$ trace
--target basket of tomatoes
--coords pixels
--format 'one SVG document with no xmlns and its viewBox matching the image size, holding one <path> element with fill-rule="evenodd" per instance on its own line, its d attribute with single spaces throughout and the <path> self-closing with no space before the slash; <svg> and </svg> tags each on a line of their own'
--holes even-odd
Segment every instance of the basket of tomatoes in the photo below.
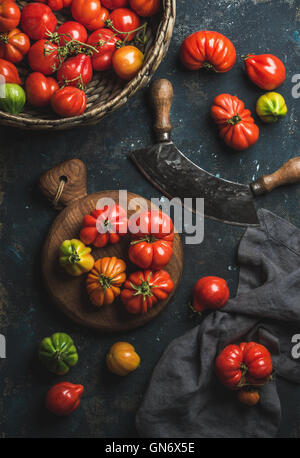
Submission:
<svg viewBox="0 0 300 458">
<path fill-rule="evenodd" d="M 0 0 L 0 124 L 30 129 L 65 129 L 77 126 L 97 123 L 105 115 L 126 103 L 129 97 L 148 83 L 168 50 L 175 21 L 176 0 L 41 0 L 34 2 L 11 0 Z"/>
</svg>

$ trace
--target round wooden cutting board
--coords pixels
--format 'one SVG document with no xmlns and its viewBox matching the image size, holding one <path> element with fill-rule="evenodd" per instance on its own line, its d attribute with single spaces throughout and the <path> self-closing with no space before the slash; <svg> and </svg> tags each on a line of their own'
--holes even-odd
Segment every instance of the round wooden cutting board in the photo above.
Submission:
<svg viewBox="0 0 300 458">
<path fill-rule="evenodd" d="M 87 196 L 86 189 L 86 171 L 85 166 L 78 158 L 65 162 L 47 172 L 40 179 L 40 190 L 48 197 L 51 202 L 56 199 L 60 207 L 66 205 L 65 209 L 60 212 L 51 227 L 45 242 L 42 255 L 42 272 L 46 286 L 55 304 L 72 319 L 82 325 L 108 332 L 114 332 L 127 331 L 141 326 L 155 317 L 164 309 L 174 294 L 179 284 L 183 267 L 183 252 L 179 234 L 175 233 L 173 253 L 171 260 L 165 268 L 169 273 L 174 283 L 174 288 L 170 296 L 164 301 L 158 302 L 148 313 L 141 315 L 130 315 L 118 297 L 112 305 L 97 308 L 90 303 L 85 286 L 86 275 L 79 277 L 72 277 L 65 273 L 58 263 L 58 254 L 61 243 L 66 239 L 78 238 L 84 216 L 96 208 L 98 200 L 102 198 L 110 198 L 119 204 L 119 191 L 101 191 Z M 107 256 L 115 256 L 124 260 L 127 265 L 127 275 L 140 269 L 129 261 L 128 256 L 129 236 L 125 236 L 118 244 L 107 246 L 103 248 L 91 248 L 95 260 Z M 144 199 L 138 205 L 136 210 L 146 210 L 151 208 L 151 202 Z M 128 206 L 133 204 L 132 199 L 143 199 L 135 194 L 128 192 L 127 197 Z M 136 211 L 128 209 L 128 218 Z M 63 187 L 59 186 L 63 180 Z"/>
</svg>

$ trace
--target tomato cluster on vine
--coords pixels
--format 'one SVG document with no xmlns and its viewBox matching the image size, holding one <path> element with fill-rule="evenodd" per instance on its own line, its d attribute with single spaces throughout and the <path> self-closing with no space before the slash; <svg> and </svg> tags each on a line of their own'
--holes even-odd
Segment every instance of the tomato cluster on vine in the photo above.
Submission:
<svg viewBox="0 0 300 458">
<path fill-rule="evenodd" d="M 14 114 L 19 114 L 25 103 L 25 92 L 27 103 L 38 108 L 51 106 L 55 113 L 63 117 L 80 116 L 85 112 L 87 102 L 85 88 L 93 78 L 94 72 L 104 72 L 112 70 L 123 80 L 130 81 L 142 67 L 144 60 L 143 53 L 147 38 L 146 32 L 148 24 L 144 18 L 155 15 L 160 7 L 161 0 L 41 0 L 29 3 L 21 10 L 15 0 L 0 0 L 0 75 L 5 81 L 7 97 L 23 98 L 21 100 L 12 100 L 0 107 Z M 16 65 L 26 60 L 31 70 L 25 81 L 25 91 L 12 85 L 22 86 L 22 82 Z M 59 26 L 54 12 L 69 8 L 72 18 Z"/>
</svg>

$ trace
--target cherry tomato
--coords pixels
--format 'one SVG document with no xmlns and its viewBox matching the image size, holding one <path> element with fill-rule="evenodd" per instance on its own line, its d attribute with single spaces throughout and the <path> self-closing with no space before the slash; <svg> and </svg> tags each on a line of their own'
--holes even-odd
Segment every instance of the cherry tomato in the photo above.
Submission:
<svg viewBox="0 0 300 458">
<path fill-rule="evenodd" d="M 23 33 L 18 29 L 14 29 L 8 33 L 0 34 L 0 58 L 3 58 L 11 62 L 16 63 L 22 61 L 25 56 L 28 52 L 30 48 L 30 41 L 28 36 L 24 33 Z"/>
<path fill-rule="evenodd" d="M 83 385 L 77 385 L 67 382 L 60 382 L 51 387 L 47 393 L 46 398 L 46 408 L 51 412 L 59 416 L 64 416 L 68 415 L 77 409 L 80 403 L 80 399 L 83 393 L 84 389 Z"/>
<path fill-rule="evenodd" d="M 76 56 L 69 58 L 62 64 L 57 73 L 57 79 L 60 85 L 64 85 L 73 86 L 83 89 L 92 79 L 93 75 L 93 70 L 91 61 L 90 57 L 84 54 L 79 54 Z"/>
<path fill-rule="evenodd" d="M 272 90 L 282 85 L 286 78 L 286 71 L 285 67 L 283 63 L 280 59 L 273 55 L 269 54 L 264 54 L 260 55 L 250 55 L 245 58 L 245 62 L 246 70 L 248 76 L 254 84 L 261 88 L 265 90 Z"/>
<path fill-rule="evenodd" d="M 143 17 L 147 17 L 155 15 L 158 11 L 160 6 L 161 1 L 159 0 L 129 0 L 130 6 L 139 16 Z"/>
<path fill-rule="evenodd" d="M 28 60 L 29 64 L 33 71 L 42 73 L 45 75 L 50 75 L 56 71 L 59 65 L 59 60 L 57 54 L 57 45 L 53 44 L 49 42 L 45 39 L 37 41 L 33 44 L 29 51 L 28 56 Z"/>
<path fill-rule="evenodd" d="M 85 110 L 87 102 L 85 92 L 75 87 L 67 86 L 55 92 L 51 99 L 51 105 L 54 111 L 59 115 L 63 117 L 67 117 L 80 116 Z"/>
<path fill-rule="evenodd" d="M 21 14 L 20 10 L 18 6 L 15 2 L 10 0 L 7 0 L 0 3 L 0 32 L 7 32 L 12 30 L 18 26 L 20 21 L 21 15 Z"/>
<path fill-rule="evenodd" d="M 32 39 L 37 41 L 38 40 L 45 38 L 48 31 L 52 33 L 55 29 L 57 24 L 57 20 L 51 9 L 47 5 L 40 3 L 30 3 L 24 7 L 22 11 L 21 22 L 21 27 L 24 32 Z"/>
<path fill-rule="evenodd" d="M 104 12 L 101 12 L 101 4 L 99 0 L 73 0 L 71 8 L 73 18 L 82 24 L 89 29 L 89 24 L 93 22 L 98 20 L 96 19 Z"/>
<path fill-rule="evenodd" d="M 72 2 L 72 0 L 48 0 L 48 5 L 53 11 L 57 11 L 70 6 Z"/>
<path fill-rule="evenodd" d="M 141 23 L 140 19 L 137 14 L 133 11 L 127 8 L 118 8 L 111 12 L 109 18 L 112 23 L 113 27 L 112 29 L 116 32 L 122 32 L 118 34 L 119 38 L 127 41 L 131 41 L 135 36 L 136 32 L 131 33 L 127 33 L 135 30 L 140 27 Z"/>
<path fill-rule="evenodd" d="M 69 21 L 64 23 L 59 27 L 58 28 L 56 32 L 60 35 L 65 35 L 60 37 L 60 46 L 64 46 L 65 43 L 70 41 L 72 39 L 77 40 L 83 43 L 85 43 L 87 40 L 88 35 L 86 30 L 84 26 L 81 24 L 77 22 L 73 21 Z"/>
<path fill-rule="evenodd" d="M 97 17 L 88 24 L 88 29 L 92 31 L 92 30 L 96 30 L 105 26 L 105 23 L 109 16 L 109 11 L 105 8 L 101 8 L 100 13 Z"/>
<path fill-rule="evenodd" d="M 101 2 L 102 6 L 111 10 L 113 10 L 117 8 L 121 8 L 129 6 L 128 5 L 128 0 L 102 0 Z"/>
<path fill-rule="evenodd" d="M 218 309 L 224 306 L 227 302 L 230 294 L 229 289 L 225 280 L 221 278 L 213 276 L 210 276 L 201 278 L 197 281 L 194 287 L 193 296 L 193 309 L 197 312 L 202 312 L 207 309 Z"/>
<path fill-rule="evenodd" d="M 26 97 L 28 102 L 32 105 L 38 107 L 43 107 L 49 105 L 51 100 L 52 95 L 58 90 L 59 90 L 59 86 L 57 82 L 54 78 L 45 76 L 41 73 L 37 72 L 32 72 L 27 78 L 25 83 Z"/>
<path fill-rule="evenodd" d="M 137 48 L 133 46 L 124 46 L 118 49 L 114 54 L 112 60 L 113 67 L 117 75 L 121 78 L 128 81 L 132 79 L 138 72 L 143 66 L 144 56 L 142 52 Z"/>
<path fill-rule="evenodd" d="M 2 83 L 1 79 L 4 78 L 4 83 L 9 83 L 21 85 L 22 83 L 21 79 L 20 79 L 18 71 L 15 65 L 12 63 L 6 60 L 0 58 L 0 82 Z"/>
<path fill-rule="evenodd" d="M 105 28 L 100 28 L 102 29 L 97 30 L 91 34 L 88 40 L 88 43 L 97 49 L 99 53 L 94 53 L 92 57 L 92 64 L 94 69 L 98 71 L 104 71 L 110 69 L 112 66 L 112 58 L 116 50 L 116 44 L 118 40 L 113 31 Z"/>
</svg>

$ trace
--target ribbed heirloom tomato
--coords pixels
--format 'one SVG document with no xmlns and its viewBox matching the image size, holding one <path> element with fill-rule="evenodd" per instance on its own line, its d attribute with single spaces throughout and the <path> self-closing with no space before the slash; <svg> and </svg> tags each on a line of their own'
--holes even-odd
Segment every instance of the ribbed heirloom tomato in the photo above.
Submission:
<svg viewBox="0 0 300 458">
<path fill-rule="evenodd" d="M 59 66 L 59 59 L 57 53 L 57 45 L 49 42 L 45 39 L 36 42 L 32 45 L 28 53 L 28 61 L 30 66 L 33 71 L 40 72 L 47 76 L 55 72 Z"/>
<path fill-rule="evenodd" d="M 42 107 L 46 106 L 50 104 L 52 95 L 58 90 L 59 90 L 59 86 L 57 82 L 54 78 L 45 76 L 41 73 L 37 72 L 33 72 L 27 77 L 25 85 L 27 102 L 32 105 L 38 107 Z"/>
<path fill-rule="evenodd" d="M 0 77 L 2 77 L 0 80 L 2 83 L 1 79 L 4 78 L 4 83 L 9 83 L 21 85 L 22 83 L 21 79 L 20 79 L 18 71 L 15 65 L 12 63 L 6 60 L 0 58 Z"/>
<path fill-rule="evenodd" d="M 213 70 L 218 73 L 222 73 L 231 70 L 235 63 L 236 59 L 236 52 L 233 43 L 226 37 L 218 32 L 210 31 L 200 31 L 191 35 L 185 39 L 181 46 L 180 55 L 181 60 L 185 67 L 191 70 L 198 70 L 202 68 Z"/>
<path fill-rule="evenodd" d="M 65 43 L 70 41 L 72 39 L 79 41 L 82 43 L 86 43 L 88 35 L 87 31 L 83 25 L 77 22 L 73 21 L 68 21 L 59 26 L 56 32 L 60 35 L 60 43 L 59 41 L 60 46 L 64 46 Z"/>
<path fill-rule="evenodd" d="M 113 27 L 111 28 L 117 33 L 122 32 L 118 34 L 119 38 L 128 41 L 132 41 L 136 34 L 136 29 L 140 28 L 141 22 L 139 16 L 135 12 L 128 8 L 119 8 L 114 10 L 113 10 L 109 16 L 109 20 L 111 21 Z M 128 33 L 132 31 L 135 32 Z"/>
<path fill-rule="evenodd" d="M 67 86 L 62 88 L 54 93 L 51 99 L 51 105 L 53 110 L 59 115 L 63 117 L 68 117 L 79 116 L 84 113 L 86 106 L 87 100 L 84 91 L 72 86 Z"/>
<path fill-rule="evenodd" d="M 90 57 L 84 54 L 78 54 L 77 56 L 71 57 L 64 61 L 60 67 L 57 72 L 57 80 L 61 86 L 65 86 L 65 85 L 78 87 L 78 88 L 82 89 L 92 80 L 93 74 L 91 59 Z"/>
<path fill-rule="evenodd" d="M 71 8 L 72 15 L 74 19 L 82 24 L 90 30 L 95 30 L 103 26 L 105 20 L 108 16 L 107 10 L 101 7 L 101 4 L 99 0 L 73 0 Z"/>
<path fill-rule="evenodd" d="M 0 32 L 7 32 L 12 30 L 17 27 L 20 21 L 21 14 L 20 10 L 18 6 L 14 1 L 6 0 L 2 2 L 0 2 Z"/>
<path fill-rule="evenodd" d="M 56 17 L 52 11 L 47 5 L 40 3 L 30 3 L 24 7 L 22 11 L 21 22 L 21 27 L 24 32 L 32 39 L 37 41 L 46 37 L 47 32 L 54 32 L 57 24 L 57 20 Z"/>
<path fill-rule="evenodd" d="M 220 136 L 228 146 L 236 150 L 244 150 L 255 144 L 259 137 L 259 129 L 251 116 L 251 112 L 247 109 L 245 109 L 244 103 L 236 97 L 229 94 L 221 94 L 215 98 L 211 111 L 212 117 L 218 126 L 219 130 Z"/>
<path fill-rule="evenodd" d="M 161 0 L 129 0 L 130 4 L 130 6 L 139 16 L 144 17 L 149 17 L 155 15 L 158 11 L 160 6 Z"/>
<path fill-rule="evenodd" d="M 97 30 L 91 34 L 88 40 L 88 44 L 89 44 L 96 48 L 98 52 L 94 52 L 92 58 L 92 63 L 94 70 L 101 71 L 109 70 L 112 66 L 112 58 L 116 50 L 116 46 L 118 39 L 115 35 L 115 33 L 109 29 L 105 28 L 102 28 Z"/>
<path fill-rule="evenodd" d="M 0 57 L 5 59 L 11 62 L 16 63 L 22 61 L 25 56 L 28 52 L 30 48 L 30 42 L 29 37 L 18 29 L 13 29 L 11 32 L 5 33 L 0 34 Z"/>
</svg>

